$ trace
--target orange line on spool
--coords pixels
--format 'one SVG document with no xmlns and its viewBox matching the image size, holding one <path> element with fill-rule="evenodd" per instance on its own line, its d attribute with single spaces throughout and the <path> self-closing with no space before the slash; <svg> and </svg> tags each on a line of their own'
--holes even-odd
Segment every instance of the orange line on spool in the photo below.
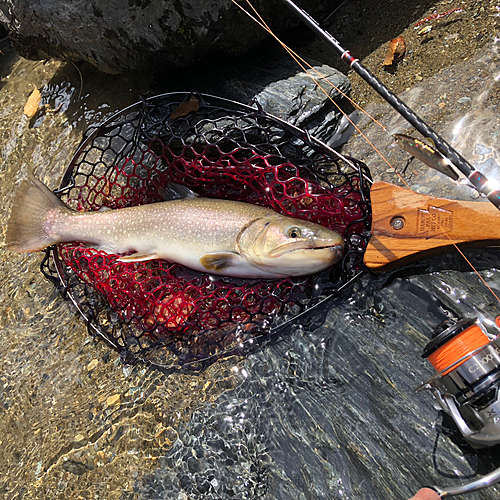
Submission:
<svg viewBox="0 0 500 500">
<path fill-rule="evenodd" d="M 435 368 L 437 372 L 441 372 L 456 362 L 463 357 L 477 349 L 489 343 L 489 339 L 478 325 L 473 325 L 462 332 L 447 342 L 428 357 L 428 359 Z M 459 366 L 468 359 L 468 358 L 444 373 L 442 374 L 445 375 Z"/>
</svg>

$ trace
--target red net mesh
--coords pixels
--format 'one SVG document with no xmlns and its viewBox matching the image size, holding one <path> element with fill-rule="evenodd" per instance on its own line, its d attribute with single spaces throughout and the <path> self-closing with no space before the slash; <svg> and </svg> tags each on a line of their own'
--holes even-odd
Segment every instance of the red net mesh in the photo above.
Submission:
<svg viewBox="0 0 500 500">
<path fill-rule="evenodd" d="M 97 210 L 103 206 L 117 208 L 161 201 L 160 188 L 172 182 L 187 186 L 202 196 L 238 200 L 266 206 L 286 215 L 315 222 L 335 230 L 345 237 L 347 249 L 343 264 L 319 276 L 273 280 L 248 280 L 203 274 L 163 260 L 129 263 L 116 262 L 118 257 L 75 243 L 61 245 L 54 252 L 55 262 L 70 297 L 87 319 L 92 331 L 99 334 L 120 351 L 161 366 L 175 366 L 209 359 L 244 345 L 247 340 L 310 307 L 328 292 L 345 282 L 352 270 L 359 267 L 369 232 L 370 213 L 364 176 L 368 175 L 366 167 L 352 159 L 345 161 L 301 132 L 259 111 L 222 100 L 200 96 L 200 110 L 174 120 L 169 117 L 187 95 L 171 94 L 152 99 L 125 110 L 98 128 L 90 131 L 77 152 L 63 180 L 63 200 L 78 211 Z"/>
</svg>

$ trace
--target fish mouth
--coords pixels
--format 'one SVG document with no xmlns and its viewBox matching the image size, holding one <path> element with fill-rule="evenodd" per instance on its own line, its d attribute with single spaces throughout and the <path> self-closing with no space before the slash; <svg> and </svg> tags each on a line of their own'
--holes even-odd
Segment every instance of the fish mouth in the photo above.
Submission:
<svg viewBox="0 0 500 500">
<path fill-rule="evenodd" d="M 332 255 L 333 253 L 333 256 L 332 263 L 336 263 L 340 261 L 343 255 L 344 251 L 344 245 L 343 245 L 335 244 L 337 245 L 322 246 L 311 248 L 309 249 L 312 250 L 329 250 Z"/>
<path fill-rule="evenodd" d="M 334 254 L 335 262 L 337 262 L 342 258 L 344 251 L 344 245 L 337 245 L 333 246 L 323 247 L 318 247 L 324 249 L 329 249 Z"/>
<path fill-rule="evenodd" d="M 290 253 L 301 250 L 309 250 L 313 251 L 320 250 L 331 250 L 334 254 L 336 260 L 339 260 L 343 253 L 344 248 L 344 244 L 334 243 L 327 244 L 321 245 L 311 245 L 309 242 L 305 241 L 303 242 L 295 242 L 282 245 L 276 248 L 269 252 L 269 256 L 272 258 L 277 258 L 282 256 L 287 253 Z"/>
</svg>

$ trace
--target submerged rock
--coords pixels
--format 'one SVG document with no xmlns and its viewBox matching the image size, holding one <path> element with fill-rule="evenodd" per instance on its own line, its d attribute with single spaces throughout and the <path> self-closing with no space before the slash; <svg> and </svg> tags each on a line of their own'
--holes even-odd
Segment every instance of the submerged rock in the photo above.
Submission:
<svg viewBox="0 0 500 500">
<path fill-rule="evenodd" d="M 229 0 L 216 0 L 208 2 L 145 0 L 108 0 L 104 1 L 60 0 L 0 0 L 0 21 L 7 26 L 14 46 L 22 56 L 31 59 L 46 59 L 52 57 L 67 61 L 86 61 L 106 73 L 119 73 L 131 70 L 145 70 L 163 67 L 182 67 L 195 63 L 211 52 L 219 51 L 225 54 L 238 55 L 257 45 L 266 37 L 266 32 Z M 255 7 L 266 20 L 271 20 L 272 29 L 280 32 L 300 23 L 293 14 L 279 2 L 256 0 Z M 337 4 L 337 0 L 327 2 L 302 1 L 302 7 L 320 18 Z"/>
</svg>

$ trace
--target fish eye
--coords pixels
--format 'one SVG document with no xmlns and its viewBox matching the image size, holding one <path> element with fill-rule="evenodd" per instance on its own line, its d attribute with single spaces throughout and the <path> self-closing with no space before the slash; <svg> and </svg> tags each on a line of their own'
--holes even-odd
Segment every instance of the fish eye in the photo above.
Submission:
<svg viewBox="0 0 500 500">
<path fill-rule="evenodd" d="M 292 238 L 297 238 L 301 236 L 301 232 L 300 228 L 296 227 L 292 227 L 287 231 L 287 235 Z"/>
</svg>

